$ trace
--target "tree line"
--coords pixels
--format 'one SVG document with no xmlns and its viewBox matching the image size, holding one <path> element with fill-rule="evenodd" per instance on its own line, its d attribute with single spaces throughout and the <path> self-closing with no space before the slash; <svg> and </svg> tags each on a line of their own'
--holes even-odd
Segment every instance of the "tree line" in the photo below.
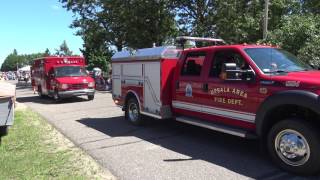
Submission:
<svg viewBox="0 0 320 180">
<path fill-rule="evenodd" d="M 270 0 L 269 7 L 268 31 L 267 38 L 263 40 L 263 24 L 265 0 L 242 0 L 238 1 L 232 0 L 88 0 L 84 1 L 72 0 L 59 0 L 66 9 L 73 12 L 75 18 L 71 25 L 72 28 L 77 29 L 77 35 L 81 36 L 84 41 L 84 45 L 81 51 L 91 65 L 96 65 L 101 67 L 105 70 L 112 54 L 115 50 L 120 51 L 124 48 L 141 48 L 152 47 L 153 42 L 158 46 L 174 43 L 174 37 L 180 35 L 188 35 L 193 36 L 222 38 L 228 43 L 270 43 L 278 45 L 283 48 L 290 51 L 304 60 L 315 65 L 320 65 L 320 0 Z"/>
<path fill-rule="evenodd" d="M 268 27 L 267 39 L 263 39 L 263 25 L 265 0 L 146 0 L 87 0 L 83 1 L 75 0 L 59 0 L 66 9 L 74 14 L 74 19 L 70 26 L 76 30 L 76 35 L 81 36 L 84 42 L 81 52 L 87 60 L 89 68 L 97 66 L 106 71 L 108 70 L 110 59 L 113 53 L 128 48 L 134 49 L 152 47 L 154 43 L 158 46 L 165 45 L 170 45 L 174 43 L 174 38 L 181 35 L 222 38 L 228 43 L 271 43 L 279 46 L 293 53 L 303 60 L 316 66 L 320 66 L 320 0 L 269 0 Z"/>
<path fill-rule="evenodd" d="M 18 54 L 18 52 L 15 48 L 13 51 L 13 52 L 8 55 L 5 59 L 1 67 L 1 71 L 15 71 L 18 69 L 27 65 L 31 65 L 34 59 L 38 58 L 52 55 L 65 56 L 69 56 L 73 55 L 73 53 L 69 48 L 65 40 L 59 47 L 58 49 L 55 49 L 56 52 L 52 54 L 48 48 L 43 52 L 28 54 Z"/>
</svg>

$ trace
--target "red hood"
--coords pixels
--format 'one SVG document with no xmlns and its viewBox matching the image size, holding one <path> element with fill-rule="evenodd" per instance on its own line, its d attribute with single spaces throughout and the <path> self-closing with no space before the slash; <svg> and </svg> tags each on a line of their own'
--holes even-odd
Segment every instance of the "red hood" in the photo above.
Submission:
<svg viewBox="0 0 320 180">
<path fill-rule="evenodd" d="M 78 77 L 57 77 L 56 80 L 58 83 L 71 84 L 80 84 L 88 82 L 93 82 L 94 80 L 89 76 L 82 76 Z"/>
<path fill-rule="evenodd" d="M 309 85 L 315 86 L 319 86 L 320 88 L 320 71 L 303 71 L 301 72 L 292 72 L 288 73 L 285 75 L 280 75 L 274 76 L 273 75 L 272 80 L 279 81 L 296 81 L 300 83 L 302 85 L 306 85 L 311 86 Z"/>
</svg>

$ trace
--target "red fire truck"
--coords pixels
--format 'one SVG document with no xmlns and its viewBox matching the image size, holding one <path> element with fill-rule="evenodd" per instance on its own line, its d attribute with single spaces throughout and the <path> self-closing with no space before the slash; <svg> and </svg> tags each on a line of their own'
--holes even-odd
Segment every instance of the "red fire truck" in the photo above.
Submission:
<svg viewBox="0 0 320 180">
<path fill-rule="evenodd" d="M 45 57 L 34 60 L 32 67 L 32 82 L 36 89 L 40 97 L 47 96 L 53 97 L 56 101 L 57 100 L 68 97 L 86 95 L 90 101 L 94 99 L 95 88 L 94 90 L 95 85 L 94 81 L 87 73 L 85 67 L 85 58 L 78 56 L 73 56 L 59 57 L 53 56 L 51 57 Z"/>
<path fill-rule="evenodd" d="M 276 47 L 261 45 L 220 45 L 223 41 L 218 39 L 179 37 L 180 43 L 189 40 L 200 41 L 214 44 L 210 46 L 197 48 L 179 49 L 175 47 L 160 47 L 118 52 L 112 58 L 112 81 L 113 97 L 115 104 L 121 106 L 125 112 L 125 118 L 134 124 L 138 125 L 142 123 L 144 115 L 160 119 L 173 119 L 177 121 L 202 127 L 245 138 L 259 138 L 265 145 L 273 161 L 285 170 L 299 174 L 314 174 L 320 172 L 320 138 L 319 134 L 320 100 L 320 73 L 288 52 Z"/>
</svg>

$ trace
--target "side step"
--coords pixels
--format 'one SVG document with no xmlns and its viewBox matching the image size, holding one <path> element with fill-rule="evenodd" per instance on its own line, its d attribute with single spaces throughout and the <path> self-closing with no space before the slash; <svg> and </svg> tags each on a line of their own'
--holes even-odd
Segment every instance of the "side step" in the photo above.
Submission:
<svg viewBox="0 0 320 180">
<path fill-rule="evenodd" d="M 242 129 L 235 128 L 223 125 L 210 122 L 203 120 L 198 119 L 184 116 L 179 116 L 174 120 L 181 122 L 197 126 L 213 130 L 240 137 L 245 138 L 251 139 L 255 139 L 258 137 L 254 134 L 249 132 Z"/>
</svg>

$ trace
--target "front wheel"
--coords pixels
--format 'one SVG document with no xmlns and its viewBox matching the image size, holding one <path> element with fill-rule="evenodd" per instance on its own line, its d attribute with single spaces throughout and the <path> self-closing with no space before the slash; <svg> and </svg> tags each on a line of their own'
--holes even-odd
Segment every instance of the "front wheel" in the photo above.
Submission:
<svg viewBox="0 0 320 180">
<path fill-rule="evenodd" d="M 319 135 L 314 127 L 309 123 L 305 121 L 297 119 L 288 119 L 279 122 L 273 126 L 268 135 L 268 150 L 271 157 L 273 161 L 281 167 L 281 168 L 290 172 L 302 175 L 312 175 L 320 172 L 320 159 L 317 154 L 320 152 L 320 142 Z"/>
<path fill-rule="evenodd" d="M 139 125 L 143 124 L 142 114 L 141 116 L 140 111 L 138 100 L 137 102 L 136 98 L 130 98 L 127 103 L 126 106 L 125 114 L 125 118 L 130 122 L 135 125 Z"/>
<path fill-rule="evenodd" d="M 88 95 L 88 100 L 93 100 L 94 99 L 94 95 Z"/>
<path fill-rule="evenodd" d="M 8 131 L 8 127 L 6 126 L 0 126 L 0 137 L 3 136 L 7 135 Z"/>
<path fill-rule="evenodd" d="M 44 96 L 43 92 L 42 94 L 42 90 L 41 86 L 38 86 L 37 93 L 38 91 L 38 96 L 41 98 L 45 97 Z"/>
<path fill-rule="evenodd" d="M 60 98 L 57 90 L 55 90 L 53 94 L 53 98 L 57 103 L 60 99 Z"/>
</svg>

